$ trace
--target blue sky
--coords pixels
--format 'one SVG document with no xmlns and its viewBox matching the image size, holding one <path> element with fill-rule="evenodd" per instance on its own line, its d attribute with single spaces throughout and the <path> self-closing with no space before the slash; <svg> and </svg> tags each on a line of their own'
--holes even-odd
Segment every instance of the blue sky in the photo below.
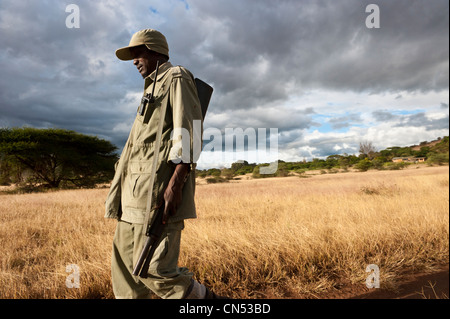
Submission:
<svg viewBox="0 0 450 319">
<path fill-rule="evenodd" d="M 156 28 L 166 36 L 170 49 L 170 61 L 175 65 L 182 65 L 214 87 L 214 92 L 204 124 L 205 129 L 246 128 L 276 128 L 278 132 L 278 158 L 287 161 L 321 158 L 338 153 L 358 154 L 360 141 L 370 141 L 379 149 L 394 146 L 406 146 L 448 135 L 449 97 L 449 3 L 445 0 L 398 0 L 394 1 L 330 0 L 260 1 L 168 0 L 132 1 L 110 0 L 88 1 L 23 1 L 3 0 L 0 4 L 0 35 L 2 42 L 0 49 L 0 127 L 59 127 L 97 136 L 112 141 L 120 150 L 128 136 L 143 89 L 143 81 L 131 62 L 118 61 L 114 53 L 117 48 L 127 45 L 134 31 L 146 28 Z M 78 5 L 80 12 L 80 28 L 69 29 L 64 25 L 68 14 L 65 10 L 69 2 Z M 366 5 L 376 3 L 380 10 L 380 28 L 370 30 L 366 25 Z M 232 165 L 227 158 L 205 154 L 200 157 L 199 167 Z"/>
</svg>

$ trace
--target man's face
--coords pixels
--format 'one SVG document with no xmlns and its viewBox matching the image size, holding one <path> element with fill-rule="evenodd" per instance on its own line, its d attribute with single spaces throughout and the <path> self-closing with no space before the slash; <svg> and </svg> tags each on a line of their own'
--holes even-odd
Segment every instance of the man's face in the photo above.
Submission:
<svg viewBox="0 0 450 319">
<path fill-rule="evenodd" d="M 151 51 L 146 48 L 145 45 L 140 45 L 142 46 L 134 47 L 129 49 L 133 57 L 133 63 L 137 68 L 142 77 L 145 78 L 153 72 L 156 68 L 158 56 Z"/>
</svg>

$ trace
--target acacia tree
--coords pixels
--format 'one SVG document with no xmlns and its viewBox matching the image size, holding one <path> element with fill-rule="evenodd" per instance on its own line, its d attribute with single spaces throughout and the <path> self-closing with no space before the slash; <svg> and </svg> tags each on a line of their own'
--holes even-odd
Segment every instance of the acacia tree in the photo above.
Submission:
<svg viewBox="0 0 450 319">
<path fill-rule="evenodd" d="M 118 160 L 115 152 L 117 148 L 108 141 L 92 136 L 84 135 L 73 131 L 60 129 L 40 129 L 26 127 L 22 128 L 0 128 L 0 155 L 9 165 L 29 169 L 32 173 L 32 178 L 28 181 L 40 183 L 53 188 L 58 187 L 62 184 L 84 187 L 91 187 L 97 183 L 106 182 L 112 178 L 114 171 L 114 163 Z"/>
</svg>

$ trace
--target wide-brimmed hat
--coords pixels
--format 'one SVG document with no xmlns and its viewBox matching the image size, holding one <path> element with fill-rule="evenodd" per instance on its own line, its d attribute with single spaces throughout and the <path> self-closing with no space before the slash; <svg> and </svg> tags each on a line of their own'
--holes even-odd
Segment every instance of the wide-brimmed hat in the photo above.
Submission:
<svg viewBox="0 0 450 319">
<path fill-rule="evenodd" d="M 133 57 L 129 49 L 135 47 L 142 45 L 146 45 L 148 49 L 159 53 L 165 55 L 169 58 L 169 50 L 168 45 L 166 39 L 164 35 L 158 31 L 153 29 L 145 29 L 134 33 L 127 47 L 120 48 L 116 50 L 116 55 L 119 59 L 124 60 L 132 60 Z"/>
</svg>

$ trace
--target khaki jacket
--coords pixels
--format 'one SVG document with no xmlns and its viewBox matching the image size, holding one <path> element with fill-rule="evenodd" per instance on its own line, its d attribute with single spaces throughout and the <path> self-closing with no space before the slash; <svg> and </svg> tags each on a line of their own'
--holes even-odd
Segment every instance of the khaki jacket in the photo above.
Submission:
<svg viewBox="0 0 450 319">
<path fill-rule="evenodd" d="M 116 171 L 105 204 L 105 218 L 114 218 L 133 223 L 144 224 L 148 192 L 150 185 L 150 175 L 154 154 L 154 146 L 157 134 L 158 124 L 161 119 L 161 107 L 168 102 L 163 125 L 160 148 L 155 180 L 152 192 L 152 201 L 151 214 L 153 214 L 158 203 L 162 202 L 164 192 L 174 171 L 176 162 L 191 163 L 191 169 L 183 188 L 182 201 L 177 213 L 169 218 L 169 223 L 189 218 L 196 218 L 196 212 L 194 199 L 195 189 L 195 164 L 200 154 L 201 149 L 203 125 L 201 109 L 193 76 L 188 70 L 180 66 L 173 67 L 169 61 L 159 67 L 154 93 L 155 99 L 154 103 L 148 103 L 142 115 L 138 112 L 130 133 L 119 160 L 116 164 Z M 144 94 L 152 92 L 155 71 L 145 79 Z M 182 140 L 175 135 L 171 138 L 174 130 L 185 134 Z"/>
</svg>

